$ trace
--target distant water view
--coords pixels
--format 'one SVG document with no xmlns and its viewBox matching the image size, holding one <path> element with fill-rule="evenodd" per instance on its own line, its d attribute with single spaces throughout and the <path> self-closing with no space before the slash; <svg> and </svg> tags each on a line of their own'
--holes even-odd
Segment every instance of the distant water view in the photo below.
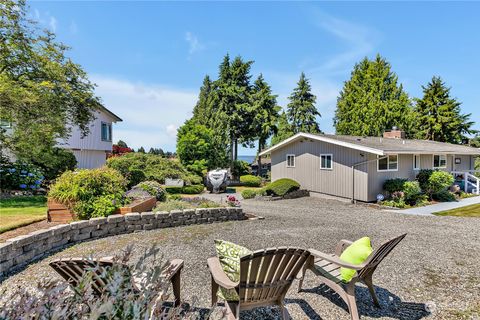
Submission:
<svg viewBox="0 0 480 320">
<path fill-rule="evenodd" d="M 254 161 L 255 157 L 256 156 L 246 155 L 240 155 L 236 158 L 239 160 L 242 160 L 248 162 L 248 163 L 252 163 Z"/>
</svg>

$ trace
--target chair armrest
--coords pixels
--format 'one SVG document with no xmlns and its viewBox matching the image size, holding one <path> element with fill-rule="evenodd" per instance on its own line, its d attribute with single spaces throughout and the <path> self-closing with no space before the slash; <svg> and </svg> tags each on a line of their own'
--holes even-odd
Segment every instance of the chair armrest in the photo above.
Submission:
<svg viewBox="0 0 480 320">
<path fill-rule="evenodd" d="M 351 264 L 343 261 L 339 259 L 339 257 L 335 255 L 326 254 L 321 252 L 314 249 L 309 249 L 309 251 L 314 258 L 319 258 L 330 262 L 340 266 L 341 267 L 357 270 L 357 271 L 362 269 L 365 267 L 365 263 L 364 263 L 357 265 Z"/>
<path fill-rule="evenodd" d="M 335 253 L 336 256 L 340 256 L 347 247 L 353 243 L 353 242 L 348 240 L 342 239 L 344 240 L 340 240 L 336 246 Z"/>
<path fill-rule="evenodd" d="M 207 259 L 207 264 L 213 279 L 219 286 L 224 288 L 227 289 L 232 289 L 236 288 L 239 284 L 237 281 L 237 283 L 230 280 L 224 272 L 221 266 L 219 259 L 216 257 L 212 257 Z"/>
<path fill-rule="evenodd" d="M 172 259 L 167 262 L 164 267 L 160 276 L 167 280 L 171 280 L 183 267 L 184 265 L 184 261 L 180 259 Z"/>
</svg>

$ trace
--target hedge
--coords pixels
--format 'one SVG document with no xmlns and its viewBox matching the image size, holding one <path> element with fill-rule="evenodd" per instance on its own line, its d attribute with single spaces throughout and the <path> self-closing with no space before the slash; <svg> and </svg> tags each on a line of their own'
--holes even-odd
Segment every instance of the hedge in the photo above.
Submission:
<svg viewBox="0 0 480 320">
<path fill-rule="evenodd" d="M 286 194 L 297 190 L 300 189 L 300 184 L 297 182 L 291 179 L 286 178 L 282 178 L 271 183 L 264 188 L 265 193 L 268 195 L 282 196 L 286 195 Z"/>
<path fill-rule="evenodd" d="M 254 187 L 259 187 L 261 184 L 261 178 L 256 176 L 250 175 L 244 175 L 240 177 L 240 182 L 244 184 L 245 186 Z"/>
<path fill-rule="evenodd" d="M 204 186 L 199 184 L 197 185 L 190 185 L 182 187 L 165 187 L 166 192 L 170 194 L 199 194 L 203 192 L 204 190 Z"/>
</svg>

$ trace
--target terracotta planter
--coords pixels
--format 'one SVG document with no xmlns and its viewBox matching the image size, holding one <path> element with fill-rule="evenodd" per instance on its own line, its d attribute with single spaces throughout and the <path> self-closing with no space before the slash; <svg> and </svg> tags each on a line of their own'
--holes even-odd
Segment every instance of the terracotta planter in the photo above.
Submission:
<svg viewBox="0 0 480 320">
<path fill-rule="evenodd" d="M 115 212 L 115 214 L 124 214 L 134 212 L 146 212 L 150 211 L 155 207 L 156 203 L 156 197 L 152 197 L 142 200 L 135 201 L 127 206 L 118 208 Z"/>
<path fill-rule="evenodd" d="M 47 213 L 48 221 L 51 222 L 56 222 L 67 223 L 73 221 L 75 218 L 75 214 L 64 205 L 48 197 L 47 204 L 48 209 Z"/>
</svg>

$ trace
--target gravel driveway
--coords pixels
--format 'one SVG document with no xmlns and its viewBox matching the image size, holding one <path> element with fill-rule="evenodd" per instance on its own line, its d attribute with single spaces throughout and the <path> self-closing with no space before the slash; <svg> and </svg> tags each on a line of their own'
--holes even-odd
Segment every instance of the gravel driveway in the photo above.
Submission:
<svg viewBox="0 0 480 320">
<path fill-rule="evenodd" d="M 264 216 L 265 220 L 231 222 L 156 230 L 107 238 L 75 245 L 34 264 L 0 283 L 0 289 L 23 285 L 27 286 L 42 278 L 55 276 L 47 265 L 54 258 L 91 255 L 104 256 L 117 252 L 132 242 L 137 248 L 148 248 L 154 243 L 159 245 L 166 258 L 183 258 L 186 264 L 182 278 L 182 295 L 188 301 L 198 300 L 193 305 L 207 312 L 210 304 L 210 278 L 206 265 L 206 258 L 214 254 L 213 240 L 219 238 L 238 243 L 252 249 L 280 246 L 312 247 L 325 252 L 332 252 L 339 239 L 356 239 L 366 235 L 371 237 L 374 246 L 394 236 L 407 232 L 408 236 L 403 241 L 379 267 L 374 276 L 377 294 L 382 305 L 380 309 L 373 307 L 368 291 L 364 286 L 357 286 L 357 300 L 361 319 L 478 319 L 480 315 L 480 276 L 478 269 L 480 246 L 480 219 L 448 217 L 409 216 L 380 210 L 363 205 L 353 205 L 339 201 L 312 197 L 270 202 L 247 200 L 242 202 L 245 211 Z M 308 272 L 302 293 L 296 293 L 297 281 L 287 296 L 287 307 L 293 319 L 350 319 L 344 304 L 329 291 L 320 286 L 312 274 Z M 245 319 L 276 319 L 279 315 L 275 309 L 265 308 L 242 314 Z M 218 307 L 211 318 L 220 313 Z M 432 312 L 426 311 L 427 305 Z"/>
</svg>

